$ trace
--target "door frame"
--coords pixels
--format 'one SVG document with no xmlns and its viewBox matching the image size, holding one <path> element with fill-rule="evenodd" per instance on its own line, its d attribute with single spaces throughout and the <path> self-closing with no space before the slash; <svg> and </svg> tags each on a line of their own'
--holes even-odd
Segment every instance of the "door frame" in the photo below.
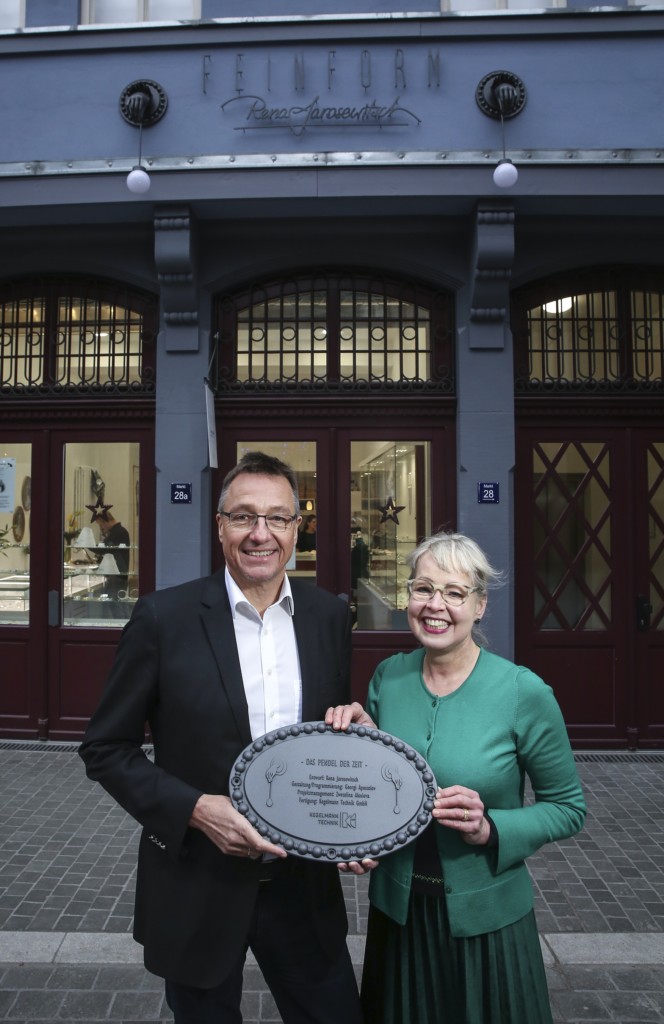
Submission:
<svg viewBox="0 0 664 1024">
<path fill-rule="evenodd" d="M 220 467 L 214 485 L 215 508 L 223 477 L 236 464 L 236 440 L 306 440 L 321 441 L 329 473 L 318 472 L 317 509 L 327 507 L 334 511 L 329 520 L 332 544 L 325 544 L 325 525 L 318 518 L 317 584 L 335 594 L 350 595 L 350 559 L 337 556 L 348 548 L 351 528 L 349 492 L 334 486 L 335 479 L 350 480 L 350 440 L 425 440 L 431 442 L 431 530 L 454 528 L 456 523 L 456 487 L 455 426 L 452 403 L 422 398 L 417 404 L 410 399 L 393 398 L 389 401 L 336 402 L 329 398 L 314 404 L 300 401 L 275 405 L 264 400 L 241 400 L 230 410 L 227 401 L 219 404 L 217 414 L 217 436 L 220 440 Z M 364 702 L 370 677 L 379 662 L 394 653 L 413 648 L 417 644 L 409 631 L 355 631 L 353 636 L 352 696 L 356 700 Z M 214 530 L 213 549 L 213 568 L 220 568 L 223 563 L 219 544 Z M 317 466 L 323 465 L 317 451 Z"/>
<path fill-rule="evenodd" d="M 633 661 L 635 668 L 634 707 L 632 717 L 635 729 L 632 739 L 639 747 L 664 747 L 664 690 L 661 681 L 664 676 L 664 628 L 653 628 L 655 622 L 645 632 L 636 627 L 633 632 Z M 630 490 L 633 507 L 630 512 L 635 544 L 633 595 L 644 594 L 649 600 L 651 554 L 649 547 L 650 510 L 647 501 L 637 502 L 634 496 L 640 494 L 649 495 L 647 464 L 647 449 L 650 444 L 657 443 L 664 446 L 664 423 L 658 430 L 639 426 L 630 430 L 630 451 L 634 477 L 633 485 Z M 662 623 L 660 608 L 658 622 Z M 631 614 L 637 615 L 634 605 Z M 664 489 L 664 481 L 659 488 Z"/>
<path fill-rule="evenodd" d="M 515 632 L 516 660 L 538 672 L 557 694 L 573 745 L 589 748 L 661 747 L 664 742 L 664 723 L 649 721 L 650 681 L 647 671 L 647 652 L 652 645 L 660 646 L 658 636 L 636 632 L 636 593 L 648 593 L 644 536 L 647 530 L 644 466 L 638 464 L 637 443 L 645 450 L 645 442 L 655 437 L 664 437 L 664 420 L 660 409 L 621 405 L 597 402 L 575 403 L 565 400 L 566 416 L 555 403 L 533 402 L 526 407 L 530 415 L 517 418 L 515 492 L 515 535 L 519 540 L 515 547 L 516 601 Z M 607 631 L 535 630 L 533 602 L 535 588 L 532 453 L 533 442 L 549 440 L 582 443 L 600 441 L 609 445 L 611 461 L 611 628 Z M 605 699 L 612 702 L 613 721 L 593 716 L 592 690 L 606 685 Z"/>
<path fill-rule="evenodd" d="M 0 712 L 0 737 L 67 740 L 80 738 L 100 697 L 106 674 L 114 655 L 123 622 L 116 628 L 48 625 L 48 593 L 56 590 L 60 595 L 60 616 L 62 609 L 62 539 L 63 457 L 65 443 L 96 440 L 102 443 L 136 442 L 140 443 L 139 518 L 138 552 L 140 593 L 154 589 L 155 569 L 154 521 L 155 517 L 155 487 L 153 410 L 115 401 L 100 409 L 101 405 L 66 410 L 40 409 L 41 416 L 28 416 L 24 405 L 11 420 L 0 415 L 0 433 L 5 440 L 32 444 L 32 467 L 30 553 L 31 581 L 29 622 L 24 626 L 0 626 L 0 642 L 24 646 L 23 656 L 14 648 L 14 662 L 23 664 L 23 680 L 16 682 L 16 699 L 23 703 L 20 712 Z M 89 667 L 71 686 L 67 678 L 78 674 L 81 663 Z"/>
</svg>

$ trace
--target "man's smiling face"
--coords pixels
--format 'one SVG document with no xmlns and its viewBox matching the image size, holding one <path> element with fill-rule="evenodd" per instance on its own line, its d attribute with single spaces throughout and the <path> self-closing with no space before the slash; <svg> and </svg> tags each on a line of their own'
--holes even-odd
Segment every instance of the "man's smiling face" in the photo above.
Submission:
<svg viewBox="0 0 664 1024">
<path fill-rule="evenodd" d="M 297 534 L 297 518 L 286 531 L 271 533 L 262 517 L 252 529 L 233 529 L 225 515 L 217 514 L 219 536 L 227 567 L 234 580 L 248 598 L 254 590 L 263 591 L 266 586 L 273 587 L 275 598 L 281 584 L 287 563 L 292 555 Z M 260 515 L 275 514 L 291 516 L 295 513 L 293 492 L 287 480 L 283 477 L 241 472 L 231 483 L 224 504 L 224 512 L 252 512 Z"/>
</svg>

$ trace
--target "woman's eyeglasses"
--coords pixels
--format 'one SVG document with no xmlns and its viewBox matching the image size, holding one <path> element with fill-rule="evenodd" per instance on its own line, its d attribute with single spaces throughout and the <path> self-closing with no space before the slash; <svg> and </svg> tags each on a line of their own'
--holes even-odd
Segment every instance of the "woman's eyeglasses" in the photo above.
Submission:
<svg viewBox="0 0 664 1024">
<path fill-rule="evenodd" d="M 436 592 L 439 592 L 444 602 L 448 605 L 454 607 L 459 607 L 465 603 L 471 594 L 479 591 L 480 587 L 467 587 L 457 584 L 447 584 L 441 587 L 433 584 L 427 580 L 415 578 L 407 581 L 407 586 L 411 599 L 418 603 L 425 603 L 432 600 Z"/>
</svg>

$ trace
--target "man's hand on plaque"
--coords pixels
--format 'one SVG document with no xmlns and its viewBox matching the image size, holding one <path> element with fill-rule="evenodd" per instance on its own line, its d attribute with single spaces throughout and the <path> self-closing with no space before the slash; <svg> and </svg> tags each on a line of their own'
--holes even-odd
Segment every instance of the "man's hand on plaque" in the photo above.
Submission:
<svg viewBox="0 0 664 1024">
<path fill-rule="evenodd" d="M 325 723 L 332 726 L 333 730 L 347 730 L 350 724 L 360 725 L 375 729 L 376 725 L 359 702 L 353 702 L 352 704 L 340 705 L 328 708 L 325 717 Z"/>
<path fill-rule="evenodd" d="M 233 806 L 227 796 L 203 794 L 196 803 L 189 822 L 190 826 L 200 830 L 225 854 L 258 860 L 264 854 L 271 854 L 284 859 L 287 855 L 284 849 L 265 840 Z"/>
</svg>

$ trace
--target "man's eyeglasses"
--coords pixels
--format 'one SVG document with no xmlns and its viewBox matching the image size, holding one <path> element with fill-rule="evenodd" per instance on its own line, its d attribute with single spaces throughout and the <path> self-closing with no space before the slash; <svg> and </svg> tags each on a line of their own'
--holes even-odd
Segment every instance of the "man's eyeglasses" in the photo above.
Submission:
<svg viewBox="0 0 664 1024">
<path fill-rule="evenodd" d="M 444 602 L 448 605 L 454 607 L 459 607 L 465 603 L 471 594 L 480 591 L 479 587 L 470 588 L 457 584 L 447 584 L 441 587 L 433 585 L 430 581 L 416 578 L 407 581 L 407 586 L 411 599 L 418 603 L 425 603 L 432 600 L 436 592 L 439 592 Z"/>
<path fill-rule="evenodd" d="M 252 530 L 256 525 L 260 518 L 264 518 L 267 528 L 272 532 L 283 532 L 287 530 L 299 516 L 295 515 L 290 516 L 276 513 L 264 515 L 248 512 L 227 512 L 220 509 L 221 514 L 227 517 L 230 527 L 237 530 Z"/>
</svg>

